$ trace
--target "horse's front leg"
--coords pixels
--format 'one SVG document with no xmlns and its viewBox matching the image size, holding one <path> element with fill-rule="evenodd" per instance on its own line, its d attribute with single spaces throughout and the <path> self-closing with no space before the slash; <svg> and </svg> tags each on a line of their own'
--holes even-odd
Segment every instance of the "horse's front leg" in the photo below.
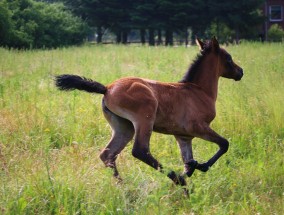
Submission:
<svg viewBox="0 0 284 215">
<path fill-rule="evenodd" d="M 204 126 L 206 127 L 203 127 L 198 136 L 199 137 L 205 140 L 216 143 L 219 147 L 219 149 L 206 163 L 198 164 L 197 163 L 196 169 L 197 169 L 204 172 L 208 171 L 211 166 L 224 154 L 228 151 L 229 146 L 229 142 L 214 131 L 208 126 Z"/>
<path fill-rule="evenodd" d="M 192 141 L 193 137 L 177 136 L 175 136 L 179 146 L 182 158 L 184 165 L 184 174 L 188 176 L 188 177 L 192 177 L 191 176 L 195 170 L 198 164 L 193 158 L 192 145 Z"/>
</svg>

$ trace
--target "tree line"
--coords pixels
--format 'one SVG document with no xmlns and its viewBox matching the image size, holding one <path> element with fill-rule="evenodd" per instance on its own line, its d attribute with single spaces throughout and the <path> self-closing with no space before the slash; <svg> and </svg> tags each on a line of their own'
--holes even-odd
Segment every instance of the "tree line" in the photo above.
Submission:
<svg viewBox="0 0 284 215">
<path fill-rule="evenodd" d="M 201 36 L 212 33 L 219 37 L 224 34 L 228 37 L 234 38 L 237 40 L 242 37 L 254 37 L 257 31 L 253 28 L 258 25 L 264 20 L 260 11 L 263 0 L 240 0 L 238 1 L 230 0 L 139 0 L 135 1 L 129 0 L 64 0 L 71 10 L 84 19 L 88 21 L 89 25 L 96 28 L 97 38 L 98 43 L 102 42 L 103 33 L 105 29 L 110 29 L 116 36 L 116 43 L 127 43 L 128 33 L 134 29 L 139 31 L 142 44 L 146 42 L 146 32 L 149 45 L 155 45 L 155 38 L 157 38 L 157 44 L 162 44 L 162 34 L 165 39 L 165 45 L 172 45 L 174 33 L 180 35 L 187 43 L 190 29 L 192 36 L 199 35 Z"/>
<path fill-rule="evenodd" d="M 72 44 L 77 44 L 83 41 L 90 32 L 95 32 L 97 43 L 102 43 L 105 31 L 112 32 L 116 38 L 116 42 L 126 44 L 130 33 L 134 30 L 139 33 L 141 44 L 158 45 L 163 43 L 166 45 L 173 45 L 174 37 L 177 35 L 187 43 L 196 35 L 204 37 L 215 34 L 220 40 L 224 40 L 246 38 L 255 38 L 258 32 L 255 27 L 259 26 L 264 18 L 260 11 L 263 0 L 241 0 L 237 1 L 229 0 L 127 0 L 51 0 L 44 1 L 26 0 L 1 0 L 0 7 L 1 16 L 0 27 L 0 33 L 1 45 L 5 45 L 11 47 L 54 47 Z"/>
</svg>

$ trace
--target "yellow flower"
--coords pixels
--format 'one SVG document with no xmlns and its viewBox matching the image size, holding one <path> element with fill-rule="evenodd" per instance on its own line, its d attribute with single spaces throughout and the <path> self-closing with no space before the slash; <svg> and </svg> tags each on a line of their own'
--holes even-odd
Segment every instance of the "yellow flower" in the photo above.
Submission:
<svg viewBox="0 0 284 215">
<path fill-rule="evenodd" d="M 51 129 L 47 128 L 43 131 L 46 132 L 50 132 L 50 130 Z"/>
</svg>

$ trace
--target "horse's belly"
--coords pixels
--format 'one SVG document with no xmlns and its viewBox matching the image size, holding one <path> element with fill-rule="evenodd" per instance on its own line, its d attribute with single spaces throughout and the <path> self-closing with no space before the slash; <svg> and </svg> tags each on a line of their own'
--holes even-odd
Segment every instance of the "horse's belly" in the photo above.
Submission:
<svg viewBox="0 0 284 215">
<path fill-rule="evenodd" d="M 188 132 L 186 128 L 178 124 L 169 122 L 165 122 L 167 123 L 159 124 L 154 124 L 153 131 L 160 133 L 166 134 L 179 135 L 184 135 L 188 134 Z"/>
</svg>

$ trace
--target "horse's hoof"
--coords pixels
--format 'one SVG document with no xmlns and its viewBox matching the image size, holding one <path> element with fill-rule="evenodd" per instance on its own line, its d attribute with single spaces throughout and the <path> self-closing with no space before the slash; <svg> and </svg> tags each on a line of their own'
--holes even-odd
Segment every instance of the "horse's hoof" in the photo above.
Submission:
<svg viewBox="0 0 284 215">
<path fill-rule="evenodd" d="M 183 191 L 184 197 L 189 198 L 189 190 L 187 188 L 183 188 Z"/>
<path fill-rule="evenodd" d="M 179 175 L 175 175 L 177 174 L 173 171 L 172 171 L 167 175 L 176 185 L 185 186 L 186 186 L 186 182 L 183 176 Z"/>
<path fill-rule="evenodd" d="M 186 186 L 186 181 L 183 176 L 179 175 L 178 178 L 178 185 L 182 186 Z"/>
<path fill-rule="evenodd" d="M 118 185 L 123 183 L 123 180 L 118 173 L 114 173 L 113 176 L 116 181 L 116 185 L 117 183 Z"/>
</svg>

